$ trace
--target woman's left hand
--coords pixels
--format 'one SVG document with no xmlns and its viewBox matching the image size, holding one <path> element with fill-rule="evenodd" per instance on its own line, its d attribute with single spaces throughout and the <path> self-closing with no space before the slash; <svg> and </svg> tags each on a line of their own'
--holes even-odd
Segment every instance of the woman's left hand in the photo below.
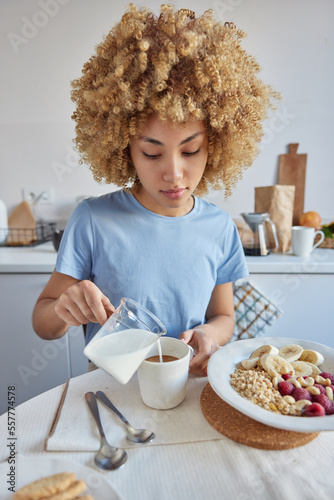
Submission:
<svg viewBox="0 0 334 500">
<path fill-rule="evenodd" d="M 195 374 L 207 376 L 207 365 L 212 354 L 218 350 L 220 346 L 210 334 L 210 327 L 207 323 L 206 325 L 201 325 L 193 329 L 184 331 L 179 337 L 179 339 L 190 345 L 195 350 L 196 354 L 190 362 L 189 371 Z"/>
</svg>

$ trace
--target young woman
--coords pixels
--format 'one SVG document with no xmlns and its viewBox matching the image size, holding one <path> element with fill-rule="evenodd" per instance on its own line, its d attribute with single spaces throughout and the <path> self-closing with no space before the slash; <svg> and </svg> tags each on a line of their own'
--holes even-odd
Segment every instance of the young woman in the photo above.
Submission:
<svg viewBox="0 0 334 500">
<path fill-rule="evenodd" d="M 205 374 L 210 355 L 231 339 L 234 323 L 232 282 L 248 274 L 237 230 L 227 213 L 200 198 L 209 189 L 224 189 L 227 197 L 246 167 L 252 165 L 263 133 L 261 124 L 276 93 L 257 77 L 259 66 L 241 47 L 240 39 L 245 35 L 233 25 L 215 22 L 211 10 L 196 18 L 194 12 L 184 9 L 174 12 L 173 7 L 163 5 L 159 16 L 131 4 L 120 22 L 110 32 L 84 67 L 81 78 L 73 82 L 72 98 L 76 105 L 76 144 L 84 162 L 88 164 L 96 180 L 114 184 L 122 189 L 104 196 L 85 200 L 75 209 L 67 225 L 58 255 L 56 268 L 35 306 L 33 321 L 36 333 L 44 339 L 55 339 L 64 335 L 70 325 L 87 325 L 86 342 L 90 340 L 124 296 L 132 298 L 153 312 L 167 326 L 167 335 L 182 338 L 198 352 L 189 365 L 192 372 Z"/>
</svg>

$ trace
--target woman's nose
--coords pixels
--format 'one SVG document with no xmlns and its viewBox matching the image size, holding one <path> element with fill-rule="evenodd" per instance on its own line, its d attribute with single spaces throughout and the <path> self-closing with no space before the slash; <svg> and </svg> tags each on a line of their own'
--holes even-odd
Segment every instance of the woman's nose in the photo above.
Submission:
<svg viewBox="0 0 334 500">
<path fill-rule="evenodd" d="M 183 175 L 182 167 L 179 160 L 172 158 L 168 163 L 165 168 L 163 176 L 163 179 L 168 182 L 174 182 L 179 180 L 182 179 Z"/>
</svg>

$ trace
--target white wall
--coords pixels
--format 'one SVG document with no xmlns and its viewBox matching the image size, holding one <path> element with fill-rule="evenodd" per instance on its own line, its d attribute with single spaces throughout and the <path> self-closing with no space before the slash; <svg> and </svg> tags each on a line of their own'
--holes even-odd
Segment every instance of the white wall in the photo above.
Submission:
<svg viewBox="0 0 334 500">
<path fill-rule="evenodd" d="M 116 188 L 95 183 L 87 167 L 78 166 L 73 150 L 74 125 L 70 117 L 73 109 L 70 97 L 70 81 L 80 75 L 82 67 L 104 35 L 121 16 L 129 2 L 122 0 L 0 0 L 1 63 L 0 122 L 1 179 L 0 186 L 0 197 L 7 205 L 9 212 L 21 201 L 21 188 L 40 187 L 53 187 L 55 198 L 54 205 L 40 207 L 38 215 L 50 220 L 66 219 L 74 206 L 76 196 L 101 194 Z M 220 192 L 209 194 L 208 199 L 224 208 L 235 218 L 242 212 L 254 210 L 254 187 L 275 184 L 277 179 L 278 155 L 287 152 L 288 143 L 299 142 L 299 152 L 308 154 L 305 202 L 305 210 L 317 210 L 327 222 L 334 218 L 333 193 L 334 180 L 332 150 L 333 135 L 334 67 L 333 33 L 334 15 L 334 2 L 329 0 L 191 0 L 176 0 L 175 6 L 190 8 L 201 14 L 205 9 L 214 8 L 217 18 L 223 21 L 232 21 L 249 34 L 243 46 L 257 58 L 262 68 L 262 77 L 284 95 L 276 111 L 265 124 L 266 130 L 260 155 L 238 184 L 234 194 L 226 202 Z M 159 10 L 160 0 L 140 0 L 140 4 Z"/>
</svg>

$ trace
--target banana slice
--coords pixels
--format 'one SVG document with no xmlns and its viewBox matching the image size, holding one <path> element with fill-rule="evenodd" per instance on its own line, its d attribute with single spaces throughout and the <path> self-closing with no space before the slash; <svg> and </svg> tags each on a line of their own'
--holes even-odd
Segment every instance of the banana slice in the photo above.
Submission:
<svg viewBox="0 0 334 500">
<path fill-rule="evenodd" d="M 263 368 L 273 377 L 279 376 L 282 374 L 289 374 L 294 377 L 294 369 L 292 365 L 286 360 L 278 355 L 266 354 L 260 357 L 260 362 Z"/>
<path fill-rule="evenodd" d="M 278 355 L 290 362 L 290 363 L 299 359 L 304 349 L 300 346 L 295 344 L 290 344 L 283 347 L 279 350 Z"/>
<path fill-rule="evenodd" d="M 309 362 L 317 366 L 319 366 L 324 362 L 324 358 L 322 354 L 316 351 L 312 350 L 303 350 L 303 351 L 299 359 L 300 361 L 304 361 Z"/>
<path fill-rule="evenodd" d="M 264 345 L 253 351 L 249 358 L 250 359 L 257 357 L 259 358 L 260 357 L 266 354 L 274 355 L 278 354 L 279 350 L 277 347 L 270 345 Z"/>
<path fill-rule="evenodd" d="M 246 359 L 242 361 L 241 362 L 242 367 L 246 369 L 247 370 L 253 369 L 257 364 L 259 360 L 259 357 L 255 357 L 257 358 L 252 358 Z"/>
<path fill-rule="evenodd" d="M 319 375 L 321 372 L 321 370 L 314 364 L 307 361 L 302 361 L 311 367 L 312 368 L 312 372 L 311 376 L 314 377 L 317 375 Z"/>
<path fill-rule="evenodd" d="M 311 375 L 313 371 L 312 367 L 309 364 L 302 361 L 295 361 L 291 363 L 292 366 L 295 371 L 295 377 L 307 377 Z"/>
</svg>

